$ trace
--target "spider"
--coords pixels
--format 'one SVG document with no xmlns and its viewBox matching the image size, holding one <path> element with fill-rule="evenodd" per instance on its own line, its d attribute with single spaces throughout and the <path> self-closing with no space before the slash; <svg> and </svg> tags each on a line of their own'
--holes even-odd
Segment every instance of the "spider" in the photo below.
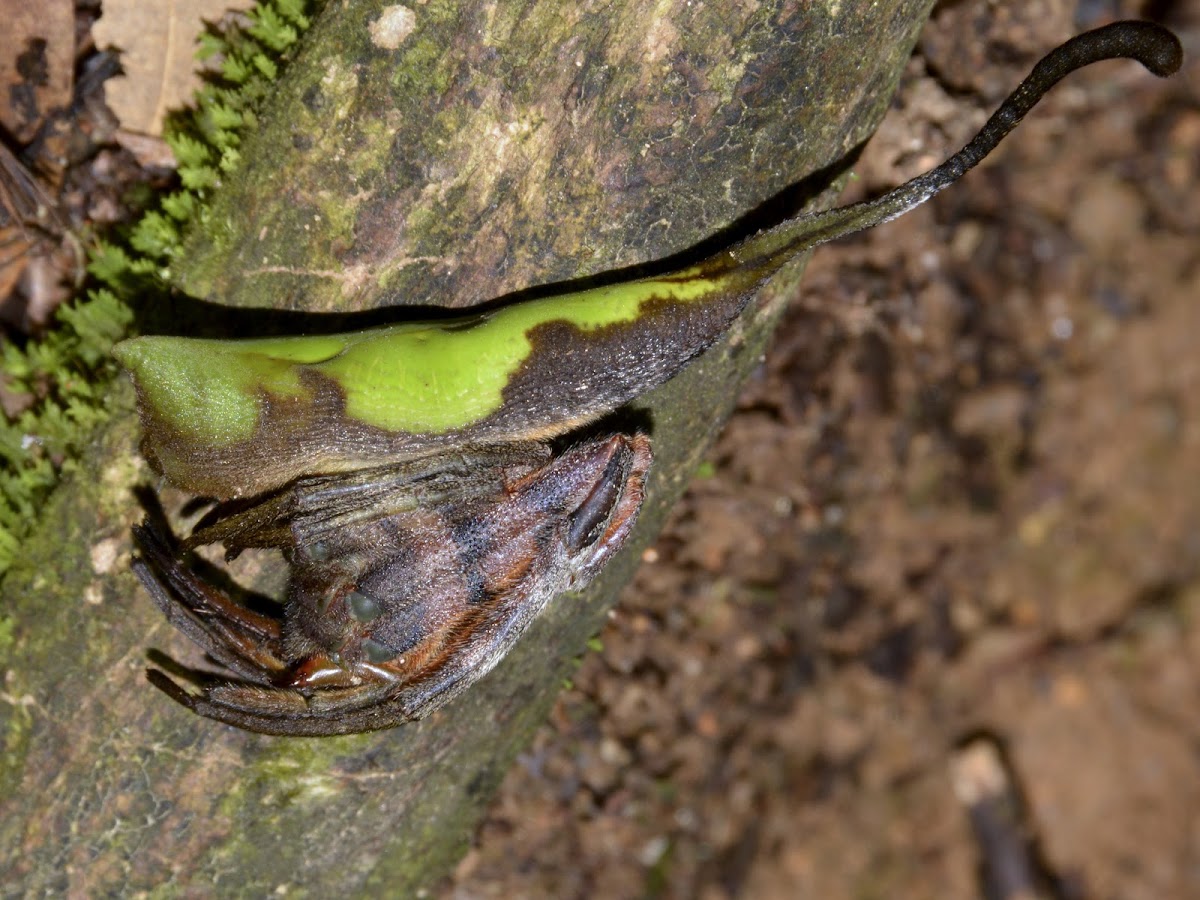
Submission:
<svg viewBox="0 0 1200 900">
<path fill-rule="evenodd" d="M 645 434 L 614 434 L 585 440 L 558 453 L 538 444 L 489 448 L 332 476 L 303 477 L 276 495 L 239 508 L 219 506 L 199 523 L 183 549 L 221 541 L 229 558 L 248 547 L 280 547 L 292 563 L 287 599 L 281 618 L 255 612 L 200 577 L 182 561 L 166 528 L 150 519 L 134 530 L 140 553 L 133 570 L 170 621 L 230 674 L 199 676 L 200 693 L 186 689 L 159 669 L 148 670 L 150 682 L 196 713 L 253 731 L 285 735 L 331 735 L 385 729 L 430 714 L 491 670 L 550 601 L 562 592 L 582 588 L 624 543 L 637 518 L 652 457 Z"/>
</svg>

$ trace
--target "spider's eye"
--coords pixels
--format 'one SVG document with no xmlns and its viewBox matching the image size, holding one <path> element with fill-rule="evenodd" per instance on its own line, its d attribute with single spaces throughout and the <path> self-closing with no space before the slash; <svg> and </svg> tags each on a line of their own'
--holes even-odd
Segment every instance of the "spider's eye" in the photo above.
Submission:
<svg viewBox="0 0 1200 900">
<path fill-rule="evenodd" d="M 585 500 L 571 513 L 566 541 L 571 552 L 576 553 L 593 543 L 599 536 L 620 497 L 627 479 L 632 457 L 628 447 L 623 446 L 609 459 L 603 474 Z"/>
<path fill-rule="evenodd" d="M 356 590 L 350 593 L 347 599 L 351 613 L 359 622 L 367 623 L 379 617 L 383 611 L 380 603 L 377 599 Z"/>
<path fill-rule="evenodd" d="M 362 648 L 368 660 L 373 663 L 380 664 L 387 662 L 398 656 L 400 652 L 384 644 L 369 638 L 362 641 Z"/>
</svg>

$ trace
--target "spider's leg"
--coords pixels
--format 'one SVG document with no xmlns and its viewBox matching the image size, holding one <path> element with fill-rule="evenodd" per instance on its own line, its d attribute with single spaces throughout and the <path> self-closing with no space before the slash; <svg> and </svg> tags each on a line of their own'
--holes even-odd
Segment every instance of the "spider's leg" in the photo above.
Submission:
<svg viewBox="0 0 1200 900">
<path fill-rule="evenodd" d="M 175 557 L 161 528 L 148 521 L 133 530 L 141 555 L 132 565 L 133 570 L 170 623 L 194 641 L 216 660 L 244 679 L 259 684 L 270 684 L 274 676 L 286 670 L 287 666 L 274 651 L 280 637 L 280 625 L 277 620 L 258 614 L 231 600 L 222 592 L 201 580 Z"/>
<path fill-rule="evenodd" d="M 208 685 L 202 694 L 189 693 L 160 671 L 151 670 L 148 674 L 152 683 L 197 714 L 244 729 L 265 734 L 300 736 L 325 736 L 356 733 L 393 727 L 414 718 L 396 698 L 397 686 L 394 682 L 376 681 L 349 688 L 328 689 L 307 693 L 287 688 L 267 688 L 256 685 L 225 682 Z"/>
</svg>

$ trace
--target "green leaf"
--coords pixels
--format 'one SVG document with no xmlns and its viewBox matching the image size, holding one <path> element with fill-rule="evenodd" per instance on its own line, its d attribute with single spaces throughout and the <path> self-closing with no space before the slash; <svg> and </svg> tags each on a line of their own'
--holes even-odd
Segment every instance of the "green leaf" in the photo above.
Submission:
<svg viewBox="0 0 1200 900">
<path fill-rule="evenodd" d="M 199 205 L 196 195 L 188 191 L 178 191 L 163 198 L 162 203 L 163 210 L 173 219 L 181 223 L 189 221 L 193 218 Z"/>
<path fill-rule="evenodd" d="M 275 7 L 282 16 L 302 31 L 308 29 L 310 22 L 304 12 L 307 4 L 302 0 L 275 0 Z"/>
<path fill-rule="evenodd" d="M 225 51 L 226 45 L 221 36 L 210 32 L 203 32 L 197 40 L 197 46 L 193 57 L 200 61 L 206 61 Z"/>
<path fill-rule="evenodd" d="M 175 157 L 180 167 L 201 166 L 210 162 L 212 157 L 211 149 L 205 143 L 186 133 L 172 128 L 166 133 L 165 138 Z"/>
<path fill-rule="evenodd" d="M 223 152 L 220 164 L 221 170 L 227 172 L 235 168 L 241 159 L 240 151 L 234 147 L 229 147 Z"/>
<path fill-rule="evenodd" d="M 243 119 L 240 111 L 220 102 L 214 98 L 210 103 L 206 104 L 205 111 L 213 126 L 217 129 L 224 131 L 238 128 L 242 125 Z"/>
<path fill-rule="evenodd" d="M 127 252 L 121 247 L 107 241 L 100 241 L 92 251 L 87 268 L 89 274 L 100 281 L 114 287 L 120 286 L 131 270 L 131 261 Z"/>
<path fill-rule="evenodd" d="M 270 80 L 274 80 L 277 76 L 277 67 L 273 61 L 263 54 L 256 54 L 253 59 L 254 66 L 264 75 Z"/>
<path fill-rule="evenodd" d="M 249 33 L 272 50 L 281 53 L 297 41 L 298 35 L 295 29 L 286 23 L 281 15 L 269 6 L 264 5 L 250 12 L 249 17 L 252 23 L 249 29 Z"/>
<path fill-rule="evenodd" d="M 219 184 L 220 180 L 218 169 L 206 165 L 197 167 L 181 167 L 179 173 L 183 185 L 190 190 L 198 192 L 212 188 Z"/>
<path fill-rule="evenodd" d="M 250 64 L 235 54 L 229 54 L 223 61 L 221 67 L 222 76 L 234 84 L 242 85 L 250 79 L 254 71 Z"/>
<path fill-rule="evenodd" d="M 155 211 L 148 213 L 138 222 L 130 236 L 130 245 L 140 253 L 159 258 L 169 257 L 178 246 L 180 238 L 178 226 L 171 219 L 159 212 Z"/>
</svg>

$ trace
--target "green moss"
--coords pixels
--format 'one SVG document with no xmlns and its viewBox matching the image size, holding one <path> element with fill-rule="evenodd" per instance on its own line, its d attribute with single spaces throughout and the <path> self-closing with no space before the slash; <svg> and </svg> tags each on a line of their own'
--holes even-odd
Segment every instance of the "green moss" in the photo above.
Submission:
<svg viewBox="0 0 1200 900">
<path fill-rule="evenodd" d="M 3 756 L 0 762 L 0 790 L 4 791 L 4 796 L 9 796 L 19 783 L 19 774 L 28 752 L 32 721 L 32 710 L 26 703 L 19 701 L 10 705 L 10 710 L 3 718 L 4 725 L 3 742 Z M 0 657 L 8 657 L 8 645 L 0 649 Z M 16 689 L 17 685 L 8 685 L 7 689 L 11 691 Z M 11 631 L 11 620 L 4 619 L 8 626 Z M 22 696 L 13 693 L 14 698 Z"/>
<path fill-rule="evenodd" d="M 91 288 L 58 311 L 53 329 L 22 348 L 7 343 L 0 357 L 0 376 L 8 393 L 27 397 L 26 410 L 0 424 L 0 576 L 10 568 L 42 502 L 64 472 L 71 471 L 97 425 L 108 418 L 106 402 L 117 369 L 110 356 L 113 345 L 127 335 L 133 320 L 132 305 L 167 296 L 173 260 L 179 255 L 186 229 L 204 222 L 206 196 L 236 161 L 241 131 L 254 122 L 253 108 L 267 93 L 276 63 L 308 26 L 305 0 L 268 0 L 250 13 L 246 29 L 204 35 L 198 56 L 221 54 L 234 77 L 211 81 L 198 94 L 194 108 L 171 119 L 166 136 L 178 160 L 183 189 L 160 199 L 147 197 L 148 206 L 139 221 L 122 234 L 94 241 L 89 249 Z"/>
<path fill-rule="evenodd" d="M 7 653 L 11 648 L 14 640 L 13 633 L 14 623 L 12 619 L 6 617 L 0 616 L 0 654 Z"/>
<path fill-rule="evenodd" d="M 405 65 L 396 69 L 392 76 L 393 87 L 432 93 L 435 97 L 444 94 L 451 82 L 454 74 L 444 65 L 436 65 L 439 59 L 444 56 L 444 45 L 436 34 L 427 33 L 425 37 L 416 41 L 406 53 Z M 415 73 L 430 72 L 433 77 L 428 81 L 416 80 Z"/>
</svg>

